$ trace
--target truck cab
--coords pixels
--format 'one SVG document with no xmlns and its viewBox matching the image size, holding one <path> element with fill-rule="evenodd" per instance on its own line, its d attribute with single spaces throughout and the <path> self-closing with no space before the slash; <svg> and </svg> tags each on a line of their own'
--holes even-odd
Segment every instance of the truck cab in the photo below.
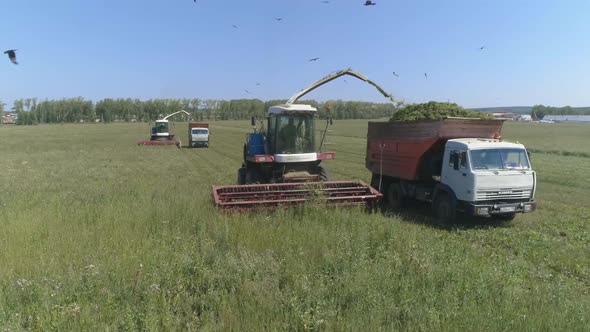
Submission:
<svg viewBox="0 0 590 332">
<path fill-rule="evenodd" d="M 446 142 L 440 178 L 440 183 L 447 188 L 456 200 L 457 207 L 472 215 L 478 215 L 483 216 L 494 215 L 512 219 L 517 212 L 530 212 L 536 209 L 534 198 L 536 186 L 536 175 L 530 164 L 529 158 L 525 148 L 522 144 L 503 141 L 496 139 L 472 138 L 463 138 L 459 139 L 451 139 Z"/>
<path fill-rule="evenodd" d="M 190 129 L 190 140 L 191 147 L 195 147 L 200 146 L 208 147 L 209 145 L 209 129 L 207 128 L 198 127 L 194 127 Z"/>
</svg>

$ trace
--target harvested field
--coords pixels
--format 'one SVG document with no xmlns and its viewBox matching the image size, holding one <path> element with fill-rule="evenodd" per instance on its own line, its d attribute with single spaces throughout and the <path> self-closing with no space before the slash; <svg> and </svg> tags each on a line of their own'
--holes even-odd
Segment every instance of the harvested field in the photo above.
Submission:
<svg viewBox="0 0 590 332">
<path fill-rule="evenodd" d="M 146 137 L 146 124 L 49 125 L 0 128 L 0 326 L 8 330 L 94 330 L 98 329 L 161 330 L 296 330 L 315 329 L 344 330 L 587 330 L 590 305 L 590 126 L 574 124 L 543 124 L 507 123 L 503 138 L 521 141 L 533 150 L 532 162 L 539 175 L 538 211 L 504 224 L 478 219 L 447 227 L 434 224 L 420 205 L 401 215 L 369 214 L 360 209 L 328 210 L 313 206 L 270 213 L 226 214 L 213 207 L 211 184 L 234 184 L 249 121 L 212 122 L 210 149 L 178 149 L 174 147 L 137 147 L 135 141 Z M 337 160 L 325 163 L 336 180 L 358 179 L 368 182 L 371 174 L 364 168 L 367 120 L 335 121 L 328 147 L 337 152 Z M 178 123 L 172 129 L 187 143 L 185 124 Z"/>
</svg>

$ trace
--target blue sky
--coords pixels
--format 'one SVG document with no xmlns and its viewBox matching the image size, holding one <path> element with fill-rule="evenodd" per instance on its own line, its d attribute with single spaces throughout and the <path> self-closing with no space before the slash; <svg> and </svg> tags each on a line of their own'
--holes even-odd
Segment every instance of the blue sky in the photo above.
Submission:
<svg viewBox="0 0 590 332">
<path fill-rule="evenodd" d="M 191 0 L 105 0 L 101 1 L 57 0 L 52 1 L 20 0 L 0 2 L 0 50 L 18 49 L 19 66 L 12 65 L 4 53 L 0 66 L 0 99 L 10 105 L 14 99 L 32 97 L 44 98 L 83 97 L 94 100 L 107 97 L 156 98 L 235 98 L 286 99 L 305 86 L 333 71 L 349 67 L 361 72 L 399 98 L 408 102 L 451 101 L 470 107 L 546 104 L 557 106 L 590 106 L 590 0 L 559 1 L 555 0 L 446 0 L 376 0 L 377 6 L 366 7 L 358 0 L 331 0 L 327 5 L 318 0 L 198 0 L 196 4 Z M 378 92 L 368 85 L 349 77 L 329 83 L 307 96 L 318 100 L 337 99 L 387 102 Z M 321 57 L 315 63 L 306 60 Z"/>
</svg>

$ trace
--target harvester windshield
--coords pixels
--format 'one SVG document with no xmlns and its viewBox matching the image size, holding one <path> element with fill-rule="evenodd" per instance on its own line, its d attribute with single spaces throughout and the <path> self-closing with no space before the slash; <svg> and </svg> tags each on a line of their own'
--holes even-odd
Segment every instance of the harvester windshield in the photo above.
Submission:
<svg viewBox="0 0 590 332">
<path fill-rule="evenodd" d="M 164 122 L 156 121 L 155 126 L 155 132 L 158 134 L 164 133 L 168 133 L 168 122 Z"/>
<path fill-rule="evenodd" d="M 269 129 L 275 129 L 276 135 L 276 146 L 275 153 L 280 154 L 285 154 L 310 153 L 315 152 L 314 117 L 313 115 L 292 114 L 280 115 L 271 117 L 271 125 Z"/>
</svg>

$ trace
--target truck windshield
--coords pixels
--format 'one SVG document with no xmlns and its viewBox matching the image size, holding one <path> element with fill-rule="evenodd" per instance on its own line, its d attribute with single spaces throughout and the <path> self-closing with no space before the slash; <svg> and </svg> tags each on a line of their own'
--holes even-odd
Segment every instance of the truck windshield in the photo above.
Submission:
<svg viewBox="0 0 590 332">
<path fill-rule="evenodd" d="M 191 133 L 194 135 L 206 135 L 208 134 L 208 130 L 206 129 L 192 129 Z"/>
<path fill-rule="evenodd" d="M 276 145 L 276 153 L 308 153 L 315 152 L 314 129 L 314 117 L 309 115 L 300 115 L 290 114 L 288 115 L 281 115 L 277 117 L 276 130 L 277 130 Z"/>
<path fill-rule="evenodd" d="M 484 149 L 480 150 L 474 150 L 470 151 L 470 158 L 473 170 L 489 170 L 516 169 L 529 169 L 529 162 L 525 150 L 521 149 Z"/>
</svg>

